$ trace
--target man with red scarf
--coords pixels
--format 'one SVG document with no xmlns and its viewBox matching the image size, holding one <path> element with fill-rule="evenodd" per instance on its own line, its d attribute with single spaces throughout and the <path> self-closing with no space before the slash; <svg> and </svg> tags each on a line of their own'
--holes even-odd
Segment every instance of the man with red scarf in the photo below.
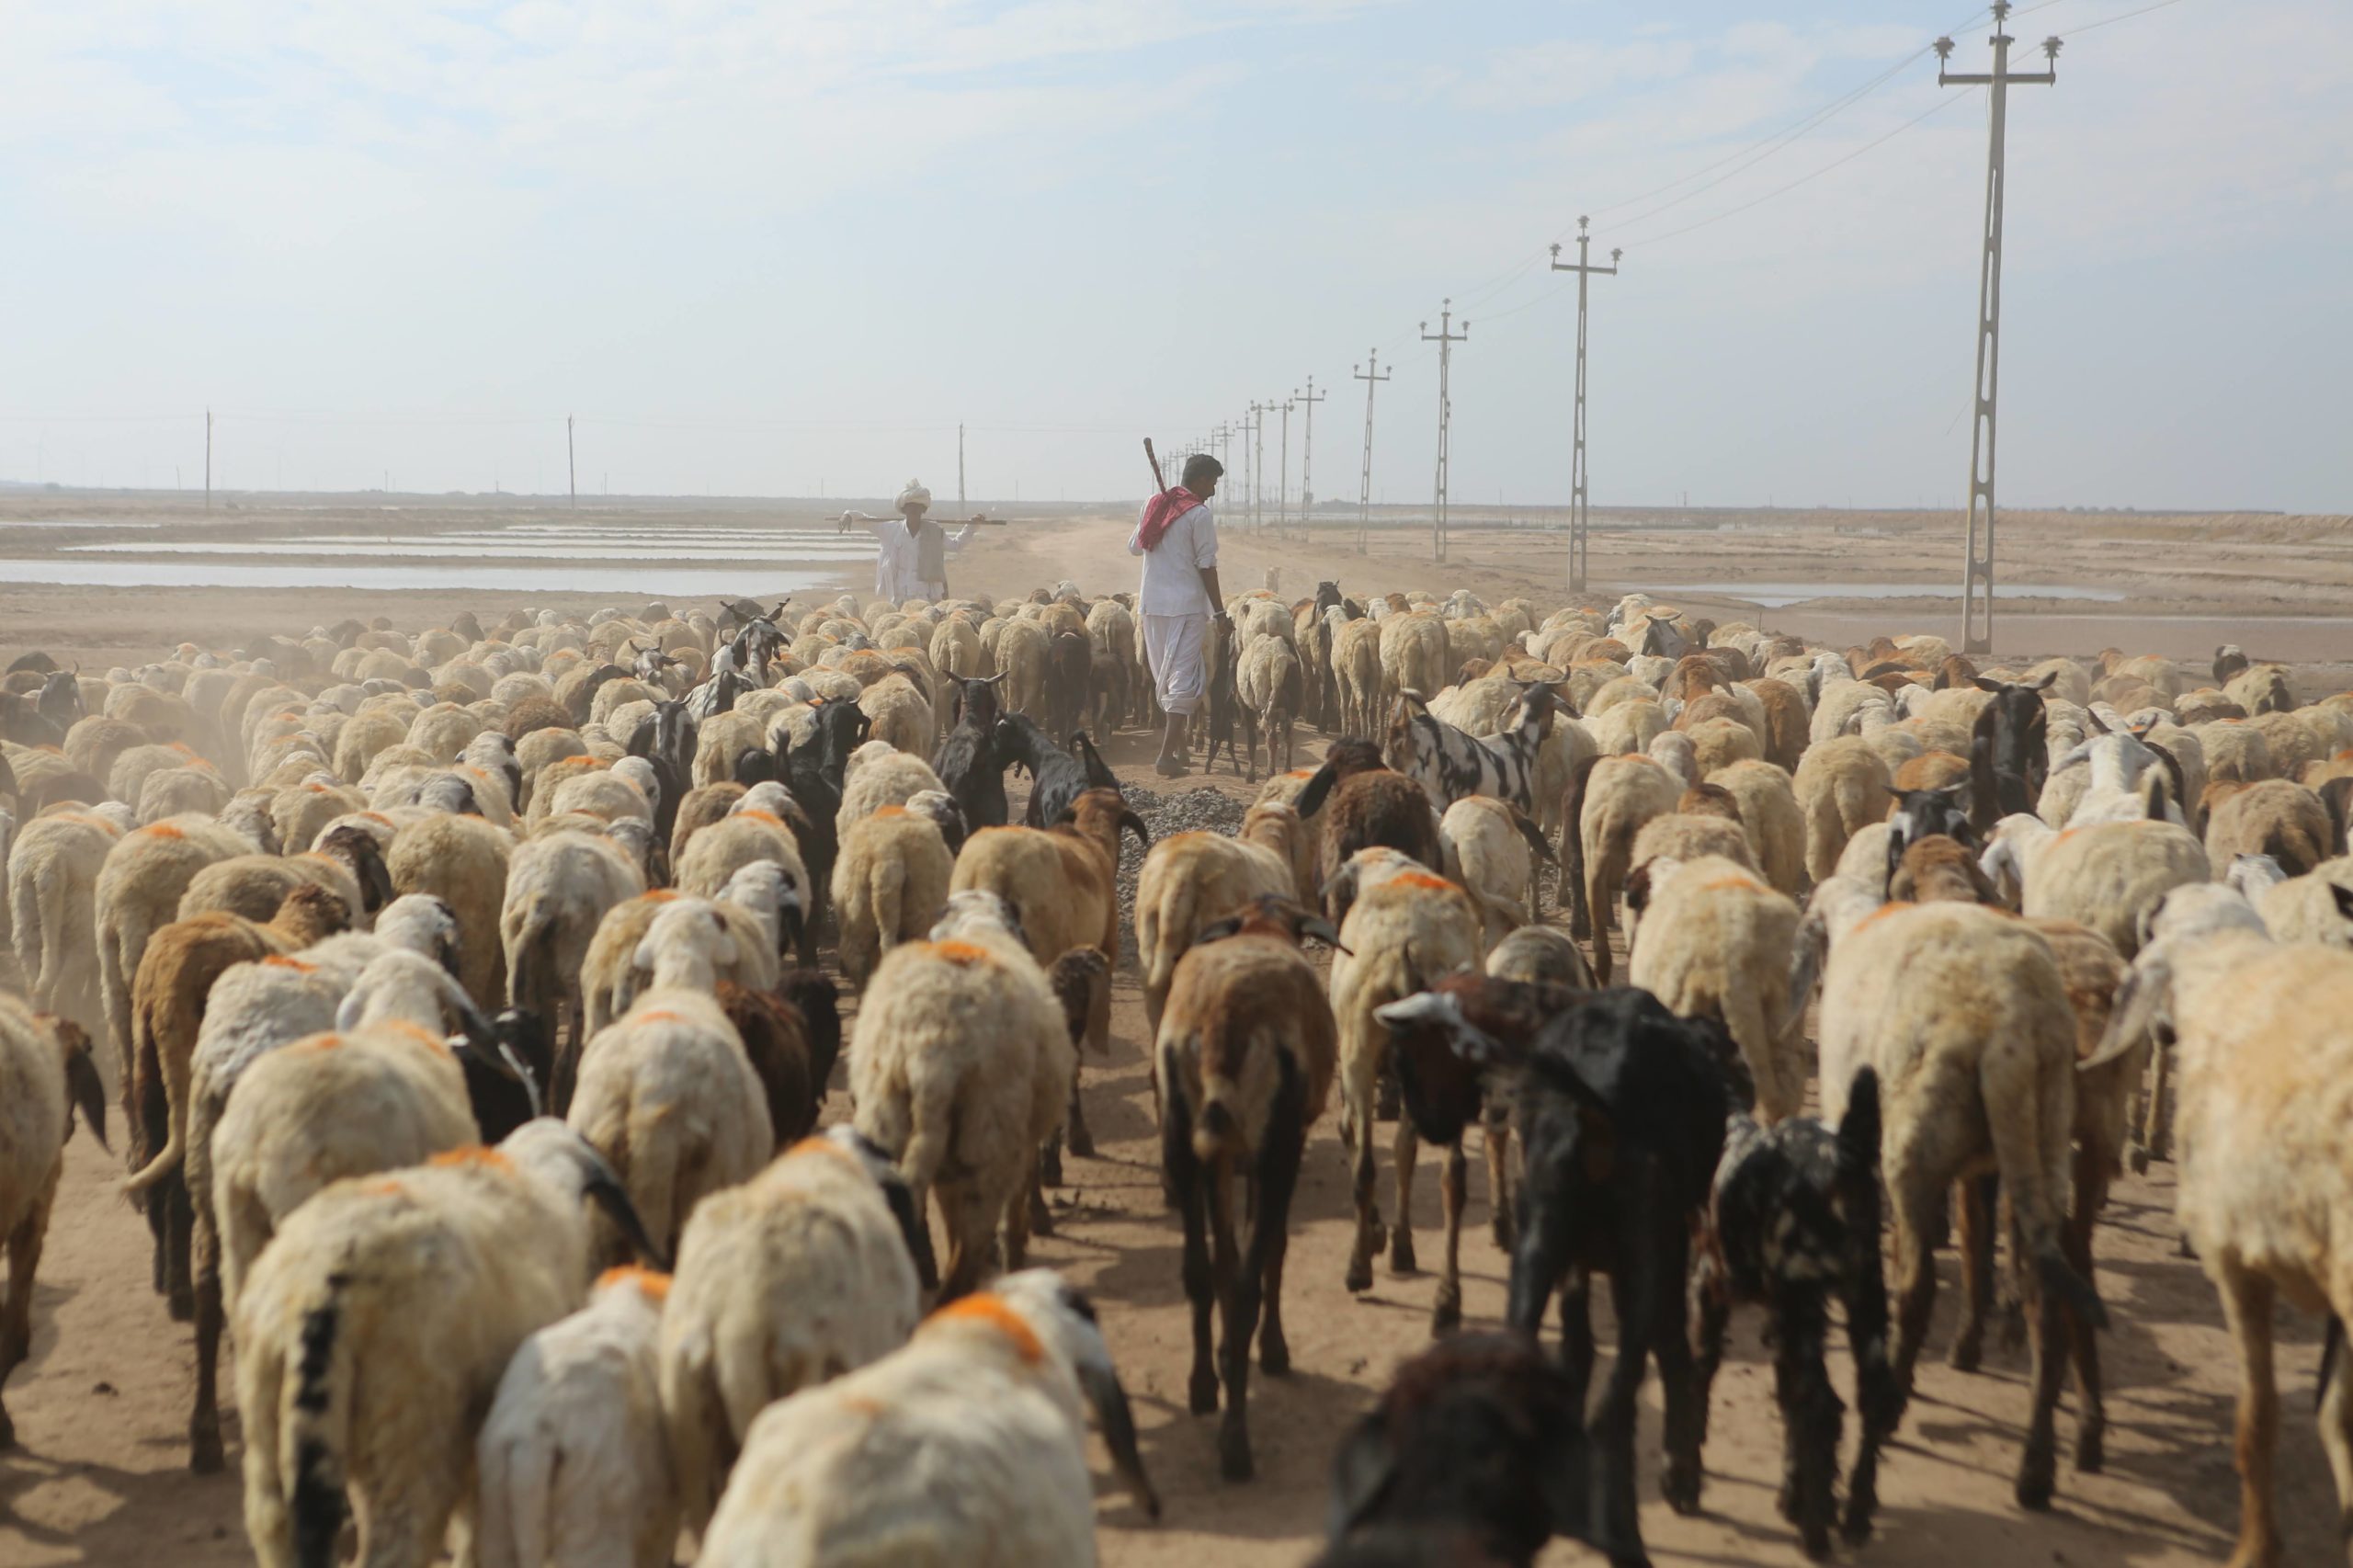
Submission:
<svg viewBox="0 0 2353 1568">
<path fill-rule="evenodd" d="M 1211 622 L 1226 623 L 1216 565 L 1218 537 L 1210 502 L 1223 467 L 1206 453 L 1188 458 L 1179 484 L 1147 500 L 1129 546 L 1131 553 L 1144 558 L 1138 602 L 1147 659 L 1167 722 L 1155 770 L 1163 777 L 1179 777 L 1188 771 L 1188 719 L 1205 701 L 1209 684 L 1207 663 Z"/>
</svg>

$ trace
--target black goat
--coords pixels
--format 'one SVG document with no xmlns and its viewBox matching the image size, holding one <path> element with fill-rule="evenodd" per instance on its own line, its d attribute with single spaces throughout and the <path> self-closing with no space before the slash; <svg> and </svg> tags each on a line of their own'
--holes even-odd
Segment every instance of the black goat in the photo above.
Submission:
<svg viewBox="0 0 2353 1568">
<path fill-rule="evenodd" d="M 469 1100 L 484 1145 L 493 1145 L 543 1111 L 543 1090 L 550 1081 L 553 1063 L 552 1038 L 543 1017 L 532 1008 L 509 1007 L 490 1019 L 487 1040 L 459 1042 L 469 1047 L 454 1052 L 465 1077 Z"/>
<path fill-rule="evenodd" d="M 1092 641 L 1084 633 L 1063 631 L 1053 635 L 1049 646 L 1045 685 L 1046 729 L 1065 744 L 1087 716 L 1091 703 L 1095 649 Z"/>
<path fill-rule="evenodd" d="M 2052 670 L 2030 682 L 2011 684 L 1978 676 L 1973 684 L 1994 696 L 1973 722 L 1971 756 L 1971 822 L 1983 836 L 2004 816 L 2032 812 L 2048 773 L 2046 710 L 2041 694 L 2054 683 L 2058 671 Z"/>
<path fill-rule="evenodd" d="M 1577 1399 L 1566 1373 L 1525 1334 L 1488 1334 L 1444 1340 L 1404 1365 L 1376 1407 L 1353 1427 L 1336 1458 L 1329 1523 L 1333 1547 L 1315 1561 L 1319 1568 L 1368 1568 L 1532 1564 L 1547 1540 L 1556 1535 L 1585 1541 L 1619 1562 L 1642 1561 L 1641 1546 L 1592 1527 L 1589 1488 L 1590 1451 Z"/>
<path fill-rule="evenodd" d="M 1061 820 L 1064 812 L 1086 790 L 1098 788 L 1120 789 L 1118 781 L 1082 729 L 1073 736 L 1080 754 L 1076 757 L 1056 746 L 1046 730 L 1026 716 L 1015 713 L 998 721 L 995 754 L 1008 766 L 1019 768 L 1031 778 L 1032 786 L 1023 823 L 1029 827 L 1045 828 Z"/>
<path fill-rule="evenodd" d="M 967 831 L 1007 824 L 1010 813 L 1002 778 L 1007 763 L 998 751 L 998 722 L 1002 714 L 998 686 L 1006 676 L 1003 672 L 991 677 L 957 677 L 957 722 L 934 753 L 931 767 L 960 808 Z"/>
<path fill-rule="evenodd" d="M 1419 1127 L 1430 1113 L 1438 1059 L 1434 1036 L 1472 1066 L 1506 1074 L 1525 1153 L 1506 1322 L 1517 1332 L 1537 1335 L 1551 1294 L 1559 1290 L 1572 1408 L 1582 1409 L 1596 1355 L 1586 1301 L 1592 1272 L 1609 1273 L 1620 1333 L 1619 1353 L 1590 1429 L 1597 1440 L 1598 1528 L 1608 1532 L 1633 1562 L 1642 1561 L 1632 1454 L 1637 1395 L 1648 1361 L 1657 1358 L 1665 1395 L 1665 1498 L 1679 1514 L 1699 1509 L 1702 1420 L 1698 1378 L 1687 1333 L 1686 1290 L 1692 1225 L 1706 1204 L 1725 1139 L 1728 1065 L 1738 1058 L 1721 1024 L 1676 1018 L 1649 992 L 1620 987 L 1591 994 L 1562 1012 L 1529 1005 L 1532 988 L 1465 972 L 1396 1007 L 1413 1007 L 1414 1044 L 1392 1028 L 1406 1106 Z M 1476 1092 L 1449 1093 L 1462 1120 L 1477 1111 Z"/>
<path fill-rule="evenodd" d="M 1983 849 L 1983 841 L 1971 820 L 1970 810 L 1963 802 L 1972 791 L 1970 783 L 1962 782 L 1935 790 L 1893 791 L 1897 804 L 1888 819 L 1886 883 L 1892 885 L 1907 846 L 1931 836 L 1945 835 L 1972 849 Z"/>
<path fill-rule="evenodd" d="M 1846 1114 L 1835 1131 L 1812 1118 L 1794 1118 L 1762 1128 L 1745 1111 L 1733 1116 L 1712 1192 L 1709 1249 L 1696 1269 L 1693 1294 L 1699 1311 L 1698 1367 L 1703 1431 L 1731 1310 L 1736 1301 L 1763 1305 L 1768 1314 L 1767 1341 L 1775 1347 L 1776 1396 L 1784 1422 L 1785 1453 L 1779 1511 L 1801 1530 L 1806 1553 L 1818 1559 L 1830 1551 L 1843 1407 L 1824 1365 L 1830 1300 L 1835 1293 L 1844 1304 L 1863 1425 L 1841 1531 L 1857 1545 L 1871 1533 L 1880 1450 L 1901 1419 L 1906 1399 L 1889 1361 L 1889 1309 L 1881 1256 L 1880 1117 L 1876 1074 L 1865 1067 L 1854 1080 Z"/>
<path fill-rule="evenodd" d="M 1203 723 L 1207 747 L 1202 765 L 1203 775 L 1209 773 L 1221 746 L 1225 750 L 1231 768 L 1238 775 L 1243 769 L 1234 749 L 1239 646 L 1231 622 L 1213 621 L 1206 633 L 1208 681 Z"/>
</svg>

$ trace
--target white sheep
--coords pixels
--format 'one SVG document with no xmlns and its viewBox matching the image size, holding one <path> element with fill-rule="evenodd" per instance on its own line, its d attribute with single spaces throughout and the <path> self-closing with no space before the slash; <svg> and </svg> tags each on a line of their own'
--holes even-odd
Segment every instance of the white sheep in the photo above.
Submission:
<svg viewBox="0 0 2353 1568">
<path fill-rule="evenodd" d="M 884 805 L 853 821 L 847 816 L 830 889 L 839 931 L 838 954 L 845 976 L 862 988 L 883 953 L 899 943 L 921 937 L 936 920 L 948 897 L 955 862 L 938 824 L 902 805 Z"/>
<path fill-rule="evenodd" d="M 1867 824 L 1885 819 L 1891 797 L 1892 775 L 1888 766 L 1864 740 L 1847 735 L 1816 740 L 1804 754 L 1791 782 L 1805 824 L 1807 876 L 1816 883 L 1836 873 L 1848 838 Z"/>
<path fill-rule="evenodd" d="M 518 845 L 510 861 L 500 929 L 513 1002 L 538 1013 L 553 1034 L 567 1020 L 573 1028 L 563 1040 L 549 1102 L 557 1110 L 567 1105 L 578 1052 L 586 1039 L 582 974 L 598 924 L 608 909 L 644 891 L 639 869 L 613 841 L 583 832 L 563 831 Z"/>
<path fill-rule="evenodd" d="M 895 1157 L 919 1204 L 937 1191 L 948 1242 L 944 1297 L 972 1290 L 987 1267 L 998 1221 L 1003 1219 L 1007 1267 L 1021 1267 L 1029 1232 L 1028 1197 L 1040 1147 L 1061 1122 L 1077 1061 L 1065 1019 L 1044 971 L 1022 943 L 1017 921 L 1000 899 L 994 919 L 975 919 L 970 900 L 957 937 L 894 947 L 875 971 L 855 1022 L 847 1068 L 858 1131 Z"/>
<path fill-rule="evenodd" d="M 866 742 L 851 754 L 846 765 L 840 809 L 835 821 L 843 830 L 887 805 L 904 805 L 917 793 L 945 788 L 924 757 L 909 755 L 883 738 Z"/>
<path fill-rule="evenodd" d="M 1544 844 L 1534 824 L 1508 802 L 1488 796 L 1467 796 L 1449 806 L 1440 821 L 1440 836 L 1448 863 L 1446 869 L 1480 906 L 1487 948 L 1529 923 L 1539 907 L 1536 847 Z"/>
<path fill-rule="evenodd" d="M 670 1279 L 642 1268 L 623 1267 L 601 1277 L 586 1306 L 528 1336 L 507 1364 L 477 1439 L 478 1499 L 472 1544 L 478 1568 L 666 1568 L 674 1560 L 679 1516 L 657 1381 L 657 1355 Z"/>
<path fill-rule="evenodd" d="M 2032 816 L 2018 812 L 1997 823 L 1980 865 L 1997 890 L 2017 891 L 2018 906 L 2027 916 L 2074 921 L 2105 937 L 2128 961 L 2139 950 L 2141 924 L 2170 891 L 2186 883 L 2208 881 L 2211 870 L 2204 847 L 2187 829 L 2171 823 L 2137 818 L 2055 831 Z"/>
<path fill-rule="evenodd" d="M 149 937 L 176 919 L 180 900 L 196 874 L 212 863 L 254 851 L 254 844 L 208 817 L 184 816 L 149 824 L 120 838 L 110 850 L 97 880 L 95 901 L 100 987 L 108 1032 L 119 1067 L 127 1062 L 131 1030 L 130 1008 L 133 982 Z"/>
<path fill-rule="evenodd" d="M 623 1016 L 590 1039 L 582 1059 L 567 1121 L 613 1167 L 656 1246 L 666 1252 L 696 1204 L 710 1193 L 747 1179 L 770 1159 L 775 1142 L 764 1088 L 751 1066 L 740 1036 L 710 991 L 659 983 L 641 995 Z M 699 913 L 688 906 L 673 906 L 662 918 Z"/>
<path fill-rule="evenodd" d="M 451 1514 L 466 1506 L 478 1426 L 514 1353 L 529 1334 L 572 1312 L 588 1286 L 586 1198 L 623 1214 L 628 1203 L 605 1164 L 570 1130 L 544 1118 L 524 1126 L 495 1149 L 460 1149 L 426 1166 L 335 1183 L 295 1210 L 258 1263 L 235 1305 L 239 1403 L 244 1421 L 245 1527 L 261 1568 L 331 1562 L 349 1490 L 359 1526 L 358 1560 L 376 1568 L 424 1568 L 439 1555 Z"/>
<path fill-rule="evenodd" d="M 1736 1043 L 1755 1082 L 1758 1119 L 1769 1124 L 1798 1113 L 1802 1105 L 1807 1073 L 1801 1031 L 1805 998 L 1791 998 L 1788 992 L 1801 914 L 1795 903 L 1764 884 L 1753 870 L 1730 859 L 1704 857 L 1682 862 L 1658 858 L 1650 862 L 1649 898 L 1630 952 L 1628 983 L 1654 994 L 1678 1017 L 1710 1016 L 1722 1020 Z"/>
<path fill-rule="evenodd" d="M 966 1568 L 1090 1568 L 1096 1562 L 1096 1503 L 1086 1455 L 1086 1407 L 1093 1405 L 1115 1466 L 1153 1517 L 1160 1511 L 1137 1449 L 1133 1420 L 1089 1302 L 1049 1270 L 1010 1274 L 992 1292 L 965 1298 L 932 1315 L 902 1351 L 772 1406 L 756 1422 L 703 1543 L 699 1568 L 815 1568 L 825 1563 L 953 1562 Z"/>
<path fill-rule="evenodd" d="M 1147 1023 L 1155 1035 L 1176 966 L 1200 928 L 1267 893 L 1300 897 L 1288 835 L 1297 823 L 1296 812 L 1287 806 L 1254 806 L 1239 836 L 1193 831 L 1168 835 L 1152 846 L 1139 872 L 1133 916 L 1139 964 L 1142 971 Z"/>
<path fill-rule="evenodd" d="M 99 873 L 124 830 L 96 813 L 69 812 L 38 817 L 22 825 L 6 861 L 11 943 L 33 1008 L 71 1018 L 95 1039 L 103 1036 L 106 1024 L 97 947 L 96 890 Z"/>
<path fill-rule="evenodd" d="M 660 1390 L 681 1505 L 689 1526 L 704 1529 L 756 1417 L 776 1401 L 898 1349 L 913 1331 L 920 1314 L 916 1244 L 929 1249 L 907 1185 L 879 1150 L 846 1125 L 796 1145 L 749 1181 L 710 1195 L 691 1215 L 681 1236 L 658 1357 Z"/>
</svg>

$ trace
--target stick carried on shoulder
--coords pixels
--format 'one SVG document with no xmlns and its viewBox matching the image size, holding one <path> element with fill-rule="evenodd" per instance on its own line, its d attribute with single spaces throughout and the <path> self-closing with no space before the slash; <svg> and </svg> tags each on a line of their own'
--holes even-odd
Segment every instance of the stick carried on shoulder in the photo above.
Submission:
<svg viewBox="0 0 2353 1568">
<path fill-rule="evenodd" d="M 1143 449 L 1153 472 L 1156 492 L 1165 494 L 1167 488 L 1151 437 L 1145 437 L 1142 441 Z"/>
</svg>

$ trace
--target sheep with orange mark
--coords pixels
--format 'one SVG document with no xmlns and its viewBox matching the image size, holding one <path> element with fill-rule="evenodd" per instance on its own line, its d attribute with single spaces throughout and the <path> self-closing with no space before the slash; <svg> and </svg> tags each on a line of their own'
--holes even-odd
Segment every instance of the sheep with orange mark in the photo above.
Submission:
<svg viewBox="0 0 2353 1568">
<path fill-rule="evenodd" d="M 1266 894 L 1300 899 L 1295 846 L 1304 837 L 1295 811 L 1287 805 L 1252 806 L 1238 835 L 1192 831 L 1169 835 L 1150 847 L 1139 874 L 1134 915 L 1139 966 L 1142 969 L 1147 1024 L 1156 1033 L 1177 966 L 1203 927 Z"/>
<path fill-rule="evenodd" d="M 674 1284 L 661 1330 L 657 1373 L 679 1504 L 690 1527 L 704 1530 L 756 1415 L 779 1400 L 881 1358 L 904 1345 L 920 1318 L 918 1256 L 928 1257 L 928 1239 L 905 1180 L 881 1150 L 846 1125 L 797 1144 L 746 1183 L 714 1194 L 697 1209 L 680 1237 Z"/>
<path fill-rule="evenodd" d="M 1095 1490 L 1086 1454 L 1086 1410 L 1091 1404 L 1117 1471 L 1151 1517 L 1160 1503 L 1145 1473 L 1131 1410 L 1088 1300 L 1050 1270 L 1010 1274 L 991 1292 L 964 1299 L 932 1314 L 905 1347 L 861 1369 L 775 1404 L 756 1422 L 703 1543 L 700 1568 L 809 1568 L 841 1562 L 955 1562 L 966 1568 L 1091 1568 L 1097 1561 Z"/>
<path fill-rule="evenodd" d="M 1380 1084 L 1390 1057 L 1390 1029 L 1375 1017 L 1377 1008 L 1419 993 L 1455 970 L 1475 967 L 1482 955 L 1482 926 L 1474 902 L 1458 885 L 1425 871 L 1409 871 L 1361 888 L 1338 932 L 1341 949 L 1331 963 L 1330 992 L 1338 1034 L 1344 1143 L 1350 1151 L 1357 1231 L 1344 1282 L 1352 1293 L 1370 1288 L 1372 1255 L 1382 1245 L 1383 1231 L 1375 1193 L 1374 1140 Z M 1466 1173 L 1460 1142 L 1449 1147 L 1441 1183 L 1447 1223 L 1446 1262 L 1434 1311 L 1434 1326 L 1442 1329 L 1460 1320 L 1460 1286 L 1456 1262 Z M 1408 1274 L 1415 1268 L 1409 1199 L 1419 1142 L 1410 1118 L 1399 1118 L 1394 1141 L 1398 1208 L 1395 1225 L 1387 1233 L 1392 1273 Z"/>
<path fill-rule="evenodd" d="M 29 1351 L 36 1271 L 63 1167 L 63 1150 L 77 1113 L 105 1146 L 105 1090 L 83 1030 L 67 1019 L 30 1012 L 14 998 L 0 994 L 0 1244 L 6 1244 L 10 1263 L 6 1296 L 0 1298 L 0 1385 Z M 0 1451 L 15 1446 L 13 1423 L 0 1408 Z"/>
<path fill-rule="evenodd" d="M 928 763 L 929 748 L 920 756 L 908 754 L 887 739 L 869 739 L 850 755 L 846 765 L 838 822 L 845 829 L 887 806 L 904 806 L 915 794 L 946 788 Z"/>
<path fill-rule="evenodd" d="M 631 1233 L 641 1231 L 611 1171 L 572 1131 L 546 1118 L 528 1123 L 496 1147 L 453 1150 L 422 1167 L 335 1181 L 292 1211 L 236 1299 L 237 1383 L 244 1426 L 244 1517 L 260 1568 L 321 1568 L 333 1562 L 348 1501 L 358 1525 L 358 1560 L 377 1568 L 423 1568 L 439 1558 L 451 1516 L 469 1504 L 478 1430 L 513 1355 L 529 1335 L 577 1308 L 589 1284 L 589 1228 L 583 1199 L 603 1204 Z"/>
<path fill-rule="evenodd" d="M 1705 781 L 1725 790 L 1733 799 L 1756 866 L 1769 886 L 1793 899 L 1802 895 L 1808 885 L 1806 820 L 1798 803 L 1791 776 L 1771 761 L 1750 760 L 1733 763 L 1708 775 Z"/>
<path fill-rule="evenodd" d="M 526 1337 L 507 1365 L 476 1440 L 477 1494 L 473 1537 L 474 1560 L 480 1568 L 663 1568 L 674 1561 L 679 1514 L 658 1385 L 658 1354 L 671 1278 L 640 1267 L 619 1267 L 601 1276 L 586 1305 Z"/>
<path fill-rule="evenodd" d="M 1722 857 L 1703 856 L 1688 860 L 1654 859 L 1646 865 L 1646 902 L 1630 955 L 1628 983 L 1651 992 L 1677 1017 L 1711 1017 L 1722 1022 L 1739 1048 L 1755 1084 L 1758 1120 L 1768 1125 L 1800 1111 L 1808 1076 L 1802 1027 L 1804 1000 L 1790 997 L 1789 984 L 1801 915 L 1796 903 L 1764 883 L 1752 867 Z"/>
<path fill-rule="evenodd" d="M 97 945 L 96 890 L 100 872 L 125 829 L 105 817 L 92 812 L 68 812 L 36 817 L 23 824 L 8 850 L 6 889 L 10 908 L 9 937 L 22 980 L 33 1009 L 71 1018 L 94 1039 L 103 1038 L 106 1019 Z"/>
<path fill-rule="evenodd" d="M 1847 841 L 1866 824 L 1884 820 L 1891 799 L 1892 775 L 1888 766 L 1865 740 L 1843 734 L 1818 740 L 1803 754 L 1791 783 L 1803 822 L 1805 870 L 1815 883 L 1837 873 Z"/>
<path fill-rule="evenodd" d="M 2173 888 L 2211 880 L 2207 851 L 2193 834 L 2175 824 L 2142 819 L 2054 830 L 2032 815 L 2019 812 L 1998 821 L 1979 863 L 1990 882 L 2028 917 L 2071 920 L 2102 935 L 2128 962 L 2139 951 L 2143 924 Z"/>
<path fill-rule="evenodd" d="M 1022 1267 L 1029 1232 L 1029 1193 L 1040 1147 L 1061 1122 L 1077 1061 L 1063 1011 L 1044 971 L 1024 944 L 1020 920 L 1003 899 L 977 891 L 951 895 L 948 915 L 956 935 L 894 947 L 871 976 L 849 1048 L 848 1076 L 858 1130 L 896 1159 L 919 1205 L 937 1192 L 947 1242 L 946 1298 L 972 1290 L 988 1267 L 1001 1221 L 1007 1267 Z"/>
<path fill-rule="evenodd" d="M 1454 877 L 1480 907 L 1487 947 L 1530 921 L 1540 910 L 1539 865 L 1553 855 L 1536 822 L 1508 801 L 1488 795 L 1464 796 L 1446 809 L 1439 828 L 1449 874 Z"/>
<path fill-rule="evenodd" d="M 656 1244 L 666 1251 L 698 1202 L 712 1192 L 747 1179 L 769 1160 L 775 1142 L 765 1092 L 738 1035 L 710 989 L 659 983 L 588 1040 L 566 1119 L 615 1169 Z M 683 901 L 667 908 L 655 922 L 708 922 L 709 908 Z"/>
<path fill-rule="evenodd" d="M 681 892 L 705 898 L 715 897 L 740 868 L 764 859 L 786 867 L 797 885 L 807 890 L 809 882 L 805 861 L 793 831 L 776 812 L 739 806 L 727 816 L 699 830 L 674 868 L 676 884 Z"/>
<path fill-rule="evenodd" d="M 1610 933 L 1615 924 L 1619 896 L 1633 866 L 1634 843 L 1643 827 L 1654 818 L 1674 813 L 1684 785 L 1670 769 L 1647 756 L 1602 756 L 1584 768 L 1572 782 L 1564 809 L 1569 838 L 1563 858 L 1563 879 L 1571 885 L 1573 929 L 1589 931 L 1596 975 L 1606 985 L 1612 969 Z"/>
<path fill-rule="evenodd" d="M 506 1001 L 506 970 L 499 926 L 514 840 L 508 833 L 478 814 L 435 812 L 399 828 L 384 853 L 394 895 L 428 894 L 446 904 L 460 927 L 459 977 L 477 1006 L 493 1012 Z"/>
<path fill-rule="evenodd" d="M 838 950 L 844 975 L 862 988 L 883 955 L 902 942 L 921 938 L 938 918 L 949 896 L 956 861 L 938 824 L 901 804 L 884 804 L 852 819 L 845 798 L 841 850 L 832 873 L 831 894 L 838 929 Z M 870 767 L 851 775 L 852 789 L 865 777 L 883 770 Z"/>
</svg>

